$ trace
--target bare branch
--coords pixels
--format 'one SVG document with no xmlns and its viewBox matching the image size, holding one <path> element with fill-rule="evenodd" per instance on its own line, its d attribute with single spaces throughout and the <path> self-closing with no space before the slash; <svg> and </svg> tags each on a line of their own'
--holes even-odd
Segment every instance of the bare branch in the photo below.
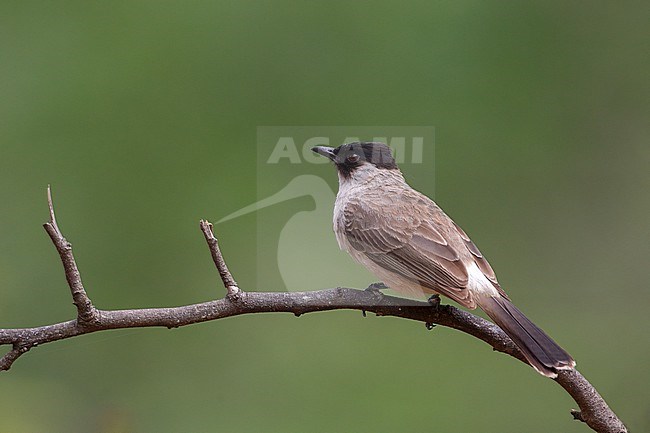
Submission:
<svg viewBox="0 0 650 433">
<path fill-rule="evenodd" d="M 217 238 L 214 236 L 213 225 L 209 222 L 205 220 L 200 220 L 200 226 L 209 248 L 215 265 L 220 275 L 222 281 L 227 291 L 229 297 L 235 297 L 240 293 L 240 289 L 228 269 L 219 247 Z"/>
<path fill-rule="evenodd" d="M 384 295 L 375 290 L 361 290 L 342 288 L 305 292 L 242 292 L 228 270 L 209 222 L 202 220 L 200 225 L 211 252 L 212 257 L 228 293 L 226 298 L 198 304 L 166 308 L 134 309 L 109 311 L 95 309 L 85 291 L 72 253 L 71 246 L 60 232 L 56 222 L 50 192 L 48 187 L 48 202 L 50 209 L 50 221 L 44 225 L 60 256 L 78 313 L 76 320 L 32 328 L 0 329 L 0 345 L 11 345 L 12 349 L 0 359 L 0 371 L 8 370 L 16 359 L 31 348 L 43 344 L 103 330 L 142 327 L 163 327 L 172 328 L 246 314 L 273 312 L 286 312 L 298 316 L 309 312 L 348 309 L 373 312 L 378 316 L 393 316 L 422 322 L 429 326 L 436 324 L 455 329 L 473 336 L 491 345 L 495 351 L 503 352 L 525 363 L 525 358 L 506 334 L 496 325 L 470 313 L 448 305 L 437 305 Z M 574 418 L 584 422 L 595 431 L 601 433 L 626 433 L 627 429 L 591 384 L 576 370 L 562 370 L 554 380 L 564 388 L 576 402 L 581 410 L 572 410 Z"/>
<path fill-rule="evenodd" d="M 57 224 L 52 199 L 50 186 L 48 184 L 47 195 L 49 209 L 50 219 L 44 226 L 56 249 L 60 256 L 64 269 L 66 278 L 72 294 L 73 302 L 77 309 L 77 318 L 80 325 L 91 326 L 97 321 L 97 312 L 85 291 L 81 278 L 72 250 L 72 245 L 65 238 L 62 234 Z"/>
<path fill-rule="evenodd" d="M 4 371 L 9 369 L 13 363 L 15 361 L 23 354 L 29 349 L 21 350 L 15 343 L 13 348 L 0 359 L 0 371 Z"/>
<path fill-rule="evenodd" d="M 0 330 L 0 344 L 11 344 L 18 342 L 27 346 L 34 346 L 103 330 L 142 327 L 163 327 L 172 328 L 246 314 L 276 312 L 283 312 L 300 315 L 312 312 L 348 309 L 372 312 L 379 316 L 392 316 L 445 326 L 467 333 L 488 343 L 497 351 L 505 353 L 525 362 L 524 358 L 509 337 L 494 324 L 477 316 L 449 305 L 441 305 L 434 309 L 428 303 L 381 295 L 369 291 L 346 288 L 337 288 L 308 292 L 241 292 L 239 301 L 235 303 L 225 299 L 178 307 L 106 311 L 98 310 L 99 321 L 94 328 L 80 327 L 75 320 L 33 328 Z M 578 404 L 585 422 L 596 431 L 611 433 L 626 432 L 625 427 L 597 392 L 579 372 L 575 371 L 560 371 L 555 381 L 565 388 Z"/>
</svg>

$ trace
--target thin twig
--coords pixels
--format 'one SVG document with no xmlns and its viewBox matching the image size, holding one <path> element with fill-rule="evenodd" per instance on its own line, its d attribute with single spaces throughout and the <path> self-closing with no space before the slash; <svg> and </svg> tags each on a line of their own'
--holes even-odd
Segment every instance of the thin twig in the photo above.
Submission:
<svg viewBox="0 0 650 433">
<path fill-rule="evenodd" d="M 222 281 L 230 298 L 237 297 L 240 292 L 238 285 L 230 273 L 220 250 L 217 239 L 214 235 L 213 226 L 209 221 L 201 220 L 200 222 L 200 226 L 210 250 L 213 261 L 220 275 Z"/>
<path fill-rule="evenodd" d="M 98 321 L 97 312 L 85 291 L 81 278 L 72 250 L 72 245 L 65 238 L 62 234 L 57 224 L 53 204 L 50 186 L 48 184 L 47 195 L 50 219 L 44 226 L 54 245 L 60 256 L 63 265 L 66 278 L 72 294 L 73 302 L 77 309 L 77 318 L 80 324 L 86 326 L 92 326 Z"/>
<path fill-rule="evenodd" d="M 27 352 L 27 350 L 21 350 L 15 343 L 14 345 L 15 347 L 5 354 L 0 360 L 0 371 L 8 370 L 15 361 L 23 354 Z"/>
</svg>

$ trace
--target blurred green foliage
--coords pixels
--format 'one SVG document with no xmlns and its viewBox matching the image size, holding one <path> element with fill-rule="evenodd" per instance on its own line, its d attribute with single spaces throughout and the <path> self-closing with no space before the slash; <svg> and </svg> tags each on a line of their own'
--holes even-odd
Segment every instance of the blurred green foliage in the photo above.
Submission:
<svg viewBox="0 0 650 433">
<path fill-rule="evenodd" d="M 45 187 L 52 183 L 60 226 L 74 245 L 87 290 L 99 308 L 119 308 L 176 305 L 207 300 L 224 294 L 198 228 L 198 218 L 217 219 L 256 200 L 256 128 L 261 125 L 432 125 L 436 127 L 436 200 L 473 236 L 516 303 L 574 355 L 580 368 L 634 431 L 650 430 L 649 268 L 650 251 L 649 10 L 647 2 L 545 2 L 417 1 L 406 3 L 386 0 L 375 2 L 208 1 L 4 2 L 0 20 L 0 327 L 32 326 L 70 319 L 74 312 L 55 251 L 40 226 L 46 220 Z M 138 330 L 106 332 L 47 345 L 20 359 L 10 372 L 0 375 L 0 430 L 10 432 L 288 432 L 292 431 L 457 432 L 588 431 L 567 414 L 574 403 L 557 385 L 466 335 L 440 328 L 428 333 L 421 324 L 391 318 L 363 318 L 357 312 L 333 312 L 303 316 L 255 315 L 171 330 Z M 274 290 L 255 286 L 256 215 L 228 222 L 218 233 L 231 269 L 244 289 Z M 426 173 L 409 174 L 413 186 L 432 195 Z M 308 274 L 304 286 L 315 287 Z"/>
</svg>

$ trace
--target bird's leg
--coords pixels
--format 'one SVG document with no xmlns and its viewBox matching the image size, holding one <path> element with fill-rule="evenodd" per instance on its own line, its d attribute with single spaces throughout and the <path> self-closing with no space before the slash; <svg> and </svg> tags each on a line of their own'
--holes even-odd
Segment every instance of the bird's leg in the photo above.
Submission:
<svg viewBox="0 0 650 433">
<path fill-rule="evenodd" d="M 376 282 L 371 284 L 364 290 L 368 291 L 381 293 L 381 290 L 389 289 L 388 285 L 387 287 L 383 282 Z"/>
<path fill-rule="evenodd" d="M 441 300 L 439 295 L 437 294 L 433 294 L 428 298 L 428 302 L 431 306 L 433 309 L 437 311 L 440 305 Z M 425 326 L 427 330 L 431 330 L 436 327 L 436 323 L 426 322 Z"/>
</svg>

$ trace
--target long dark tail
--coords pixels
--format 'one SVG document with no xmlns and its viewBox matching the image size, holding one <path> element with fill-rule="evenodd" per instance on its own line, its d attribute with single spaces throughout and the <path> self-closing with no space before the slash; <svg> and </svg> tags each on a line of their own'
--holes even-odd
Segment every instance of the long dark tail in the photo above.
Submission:
<svg viewBox="0 0 650 433">
<path fill-rule="evenodd" d="M 503 297 L 486 296 L 479 299 L 479 305 L 486 313 L 513 341 L 521 351 L 530 364 L 540 373 L 548 377 L 555 378 L 558 370 L 572 369 L 576 364 L 572 357 L 564 350 L 543 331 L 533 323 L 516 307 L 508 300 Z"/>
</svg>

